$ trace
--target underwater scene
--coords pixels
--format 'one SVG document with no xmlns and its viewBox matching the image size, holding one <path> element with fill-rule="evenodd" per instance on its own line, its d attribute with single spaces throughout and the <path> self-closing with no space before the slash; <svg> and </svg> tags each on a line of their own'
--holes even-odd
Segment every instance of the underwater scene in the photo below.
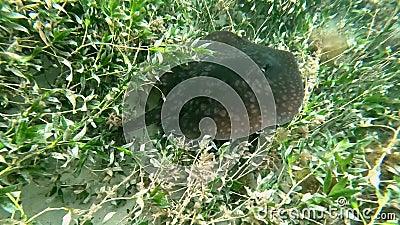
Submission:
<svg viewBox="0 0 400 225">
<path fill-rule="evenodd" d="M 0 224 L 114 225 L 189 224 L 209 225 L 264 224 L 302 224 L 396 225 L 400 221 L 400 1 L 394 0 L 189 0 L 1 0 L 0 5 Z"/>
</svg>

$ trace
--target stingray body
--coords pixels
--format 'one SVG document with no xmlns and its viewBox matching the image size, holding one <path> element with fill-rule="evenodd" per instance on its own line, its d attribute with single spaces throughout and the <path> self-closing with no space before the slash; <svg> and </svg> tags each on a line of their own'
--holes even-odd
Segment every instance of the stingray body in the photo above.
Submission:
<svg viewBox="0 0 400 225">
<path fill-rule="evenodd" d="M 156 84 L 157 88 L 153 88 L 152 92 L 156 95 L 161 92 L 166 96 L 180 83 L 191 78 L 201 76 L 206 76 L 218 79 L 231 86 L 240 97 L 245 106 L 248 117 L 241 117 L 241 115 L 232 116 L 222 104 L 214 99 L 201 96 L 192 99 L 183 106 L 179 113 L 179 124 L 182 131 L 185 136 L 191 139 L 197 139 L 201 134 L 199 127 L 200 122 L 204 117 L 212 118 L 218 130 L 210 131 L 210 133 L 214 132 L 215 139 L 220 140 L 225 140 L 229 139 L 231 132 L 238 132 L 231 127 L 231 120 L 235 120 L 248 119 L 250 127 L 250 133 L 254 133 L 262 129 L 260 121 L 260 108 L 262 104 L 256 100 L 254 92 L 245 81 L 231 70 L 223 66 L 206 62 L 192 62 L 185 65 L 172 68 L 171 72 L 164 74 Z M 243 52 L 255 62 L 267 80 L 272 91 L 276 106 L 276 125 L 281 125 L 290 122 L 297 113 L 301 105 L 304 95 L 303 85 L 300 73 L 294 57 L 290 52 L 278 50 L 254 43 L 241 38 L 231 32 L 223 31 L 215 31 L 203 39 L 220 42 L 227 44 L 236 48 Z M 158 106 L 146 112 L 145 117 L 146 125 L 153 124 L 161 124 L 161 107 L 163 103 L 160 97 Z M 219 91 L 220 87 L 215 82 L 210 82 L 208 86 L 210 93 Z"/>
<path fill-rule="evenodd" d="M 291 121 L 298 112 L 304 97 L 304 91 L 303 84 L 296 60 L 292 53 L 267 47 L 259 44 L 255 44 L 247 40 L 243 39 L 232 33 L 227 31 L 218 31 L 210 34 L 204 39 L 222 42 L 234 46 L 248 55 L 260 68 L 268 81 L 273 93 L 276 105 L 277 125 L 282 125 Z"/>
</svg>

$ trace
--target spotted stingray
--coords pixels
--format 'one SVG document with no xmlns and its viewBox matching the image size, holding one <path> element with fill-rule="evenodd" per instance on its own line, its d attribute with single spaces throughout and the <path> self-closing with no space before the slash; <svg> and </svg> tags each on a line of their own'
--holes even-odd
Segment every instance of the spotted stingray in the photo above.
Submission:
<svg viewBox="0 0 400 225">
<path fill-rule="evenodd" d="M 271 87 L 275 100 L 277 115 L 277 121 L 278 125 L 282 125 L 291 121 L 298 112 L 304 97 L 304 91 L 302 79 L 295 59 L 292 53 L 267 47 L 259 44 L 255 44 L 232 33 L 227 31 L 215 31 L 204 38 L 207 40 L 211 40 L 225 43 L 234 46 L 248 55 L 260 68 L 265 75 Z"/>
<path fill-rule="evenodd" d="M 208 131 L 215 134 L 215 139 L 224 140 L 229 139 L 231 132 L 237 132 L 240 127 L 234 128 L 231 127 L 231 120 L 249 119 L 250 133 L 254 133 L 262 129 L 260 121 L 260 108 L 262 105 L 255 99 L 255 95 L 247 83 L 231 70 L 225 67 L 216 64 L 205 62 L 193 62 L 186 65 L 174 67 L 169 73 L 164 74 L 156 84 L 157 88 L 152 89 L 152 93 L 162 92 L 166 96 L 180 83 L 193 77 L 204 76 L 212 77 L 222 81 L 231 86 L 241 98 L 248 113 L 248 117 L 243 117 L 240 115 L 230 115 L 226 108 L 219 102 L 214 99 L 203 97 L 197 97 L 186 103 L 179 113 L 179 124 L 182 131 L 185 136 L 191 139 L 197 139 L 201 134 L 199 127 L 200 122 L 204 117 L 212 118 L 218 130 Z M 203 39 L 220 42 L 227 44 L 236 48 L 243 52 L 253 60 L 257 65 L 262 73 L 267 79 L 273 94 L 273 98 L 276 106 L 276 125 L 282 125 L 291 121 L 298 112 L 304 96 L 304 91 L 301 76 L 295 59 L 292 53 L 267 47 L 259 44 L 255 44 L 236 35 L 227 31 L 215 31 Z M 161 124 L 161 107 L 163 103 L 160 97 L 158 106 L 147 112 L 145 116 L 146 124 Z M 210 92 L 219 90 L 219 86 L 211 81 L 208 87 Z"/>
</svg>

